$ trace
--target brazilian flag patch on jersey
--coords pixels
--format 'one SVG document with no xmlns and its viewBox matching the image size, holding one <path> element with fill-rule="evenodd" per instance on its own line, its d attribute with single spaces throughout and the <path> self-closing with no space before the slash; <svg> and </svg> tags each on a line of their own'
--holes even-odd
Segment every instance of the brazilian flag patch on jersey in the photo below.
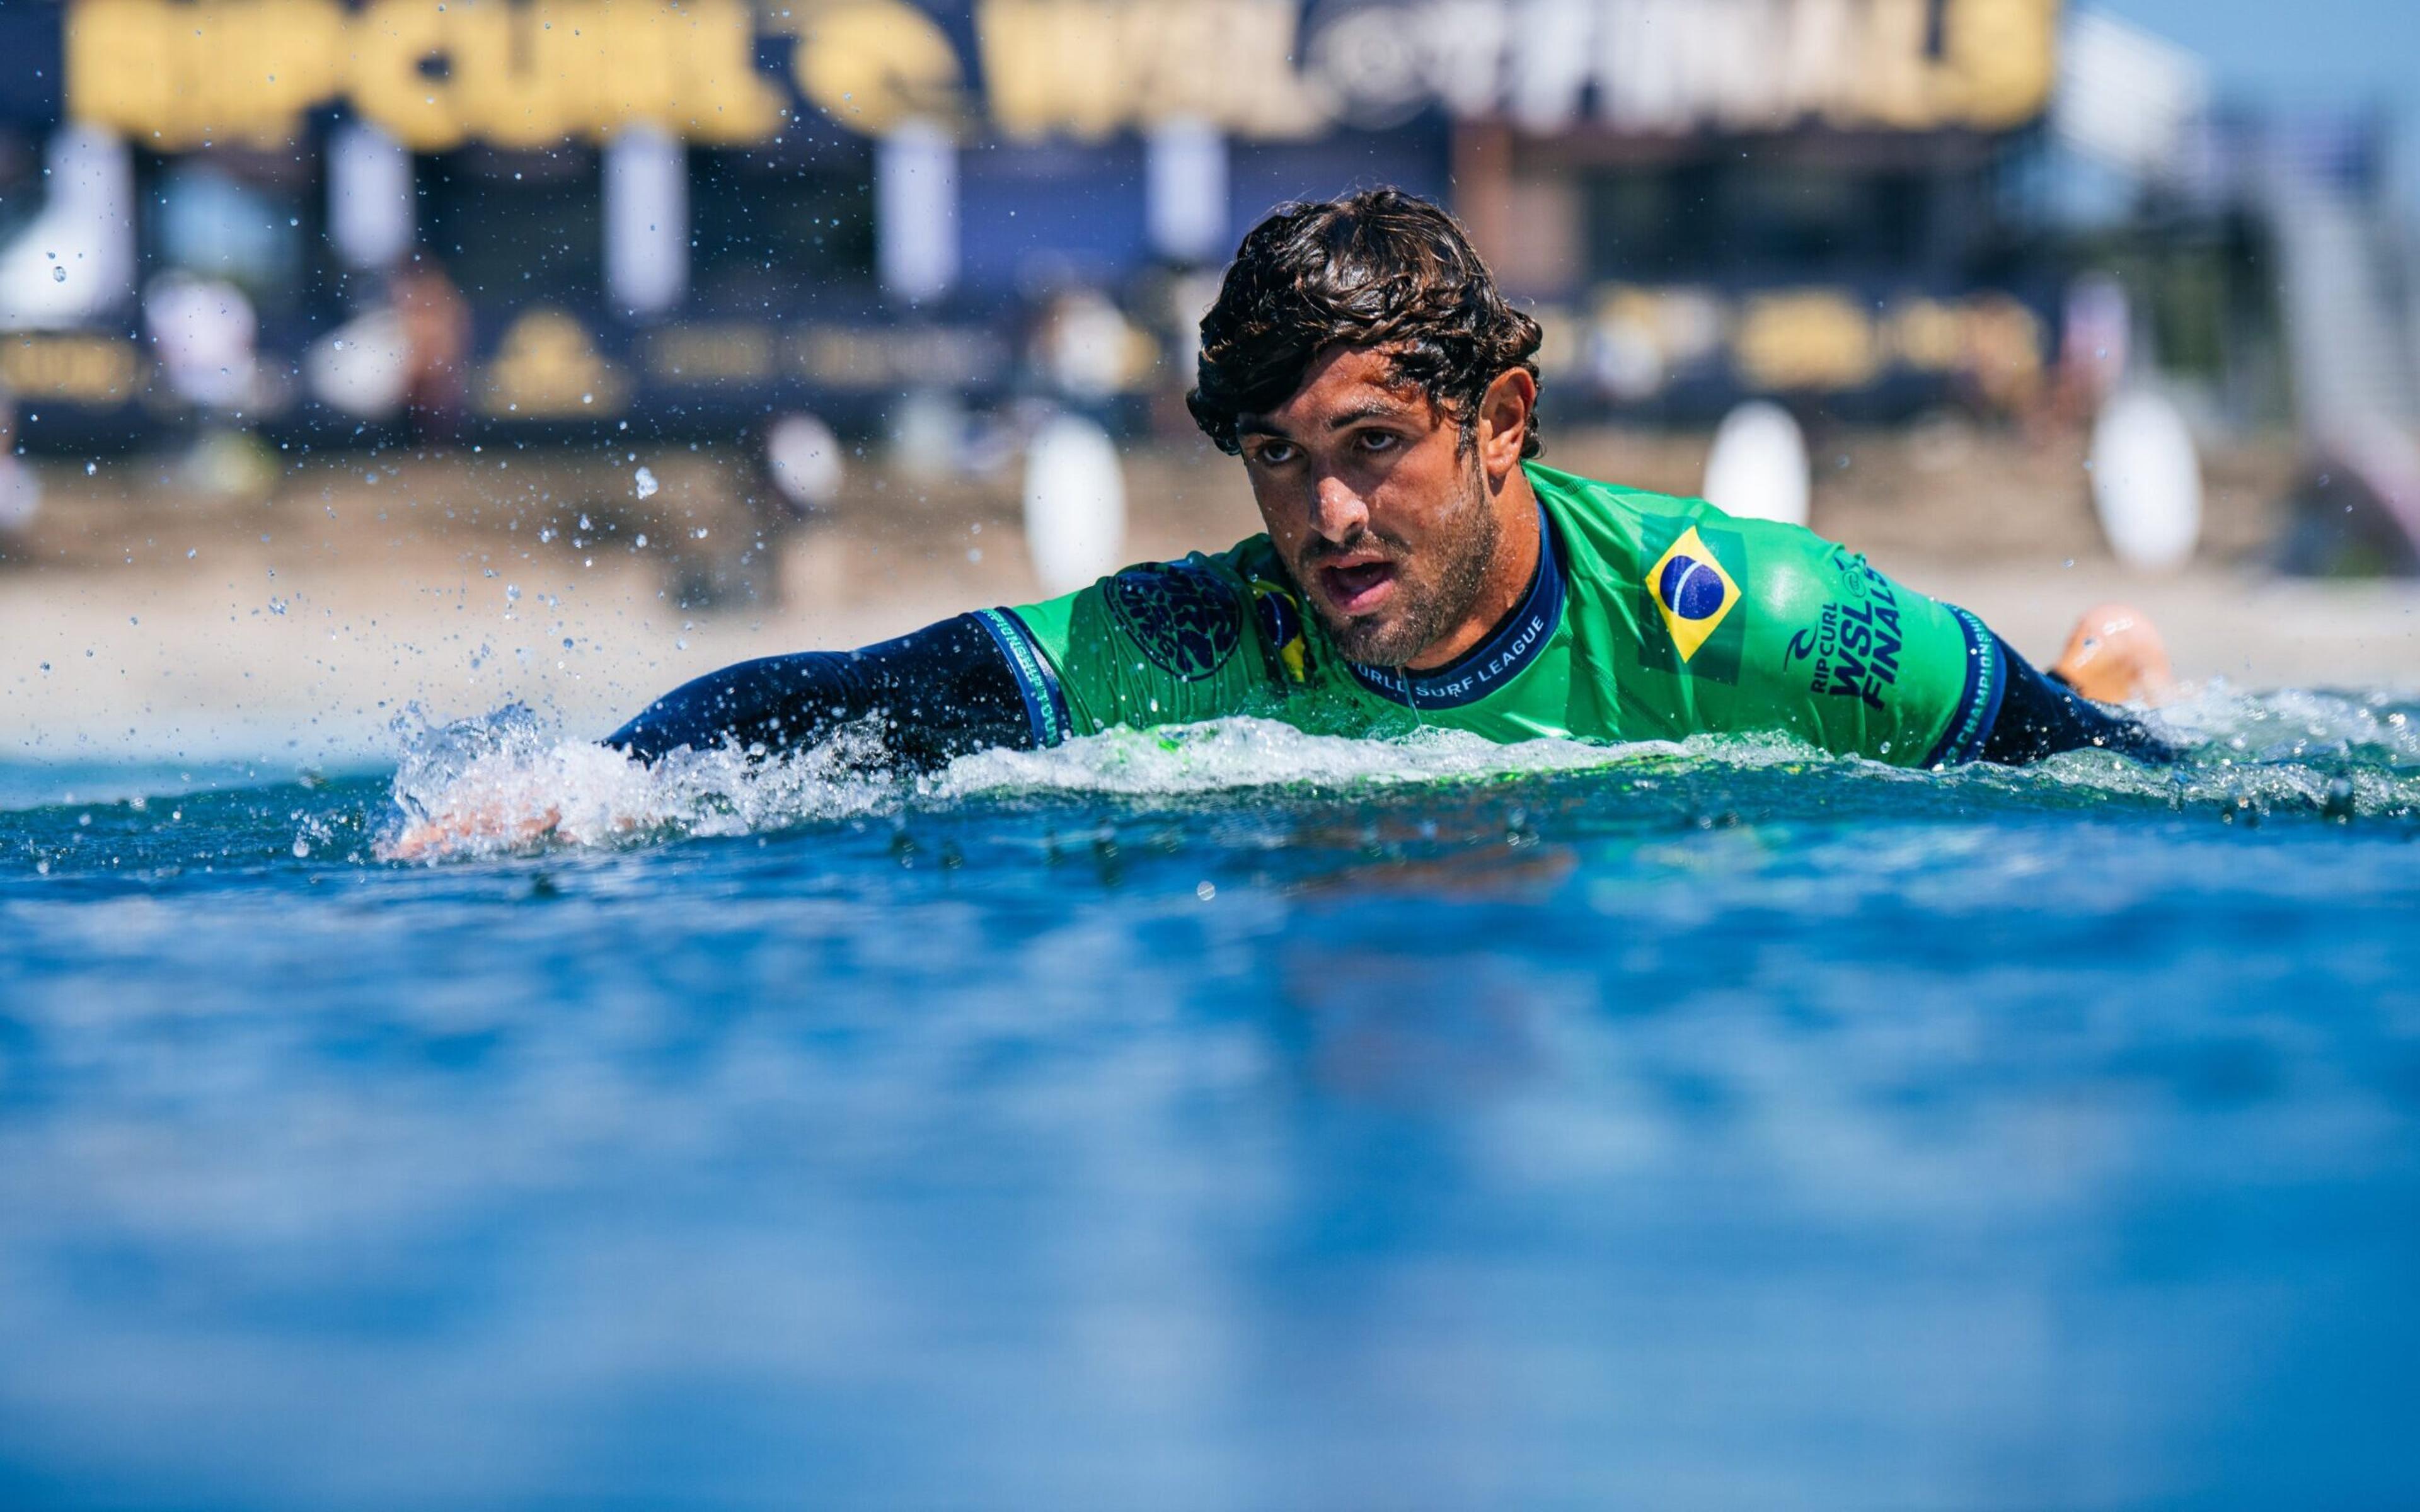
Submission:
<svg viewBox="0 0 2420 1512">
<path fill-rule="evenodd" d="M 1746 574 L 1745 545 L 1735 532 L 1703 529 L 1680 517 L 1644 520 L 1647 551 L 1663 548 L 1641 580 L 1641 661 L 1648 668 L 1728 685 L 1738 683 L 1745 636 L 1744 592 L 1739 582 Z"/>
</svg>

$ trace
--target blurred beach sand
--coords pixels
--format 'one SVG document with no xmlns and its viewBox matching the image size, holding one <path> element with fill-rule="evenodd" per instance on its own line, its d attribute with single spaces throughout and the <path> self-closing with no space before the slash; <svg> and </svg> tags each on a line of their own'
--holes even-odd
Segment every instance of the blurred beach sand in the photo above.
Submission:
<svg viewBox="0 0 2420 1512">
<path fill-rule="evenodd" d="M 1037 596 L 1019 530 L 1015 476 L 933 480 L 861 464 L 831 512 L 809 522 L 780 519 L 737 455 L 674 450 L 643 459 L 660 487 L 640 500 L 630 466 L 579 453 L 320 458 L 290 471 L 267 499 L 196 496 L 156 461 L 49 469 L 44 515 L 0 560 L 0 759 L 37 764 L 243 759 L 315 767 L 375 765 L 393 759 L 405 710 L 453 720 L 522 702 L 575 734 L 598 735 L 678 682 L 743 657 L 872 641 L 965 609 Z M 2031 656 L 2052 657 L 2079 610 L 2107 597 L 2131 599 L 2164 628 L 2181 676 L 2257 690 L 2285 687 L 2408 690 L 2420 684 L 2420 584 L 2280 579 L 2262 565 L 2291 457 L 2273 446 L 2212 456 L 2204 552 L 2172 578 L 2131 575 L 2107 555 L 2086 502 L 2079 445 L 1938 428 L 1819 440 L 1813 528 L 1863 550 L 1913 587 L 1972 608 Z M 1259 528 L 1239 467 L 1205 448 L 1178 442 L 1127 453 L 1131 559 L 1221 548 Z M 1607 431 L 1550 437 L 1550 464 L 1667 491 L 1694 492 L 1706 448 L 1703 436 Z"/>
</svg>

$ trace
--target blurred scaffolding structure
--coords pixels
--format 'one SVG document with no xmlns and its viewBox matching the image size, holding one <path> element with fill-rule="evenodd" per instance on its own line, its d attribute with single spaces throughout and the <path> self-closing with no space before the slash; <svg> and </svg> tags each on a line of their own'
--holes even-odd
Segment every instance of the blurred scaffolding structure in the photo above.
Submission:
<svg viewBox="0 0 2420 1512">
<path fill-rule="evenodd" d="M 2250 192 L 2275 230 L 2300 419 L 2318 471 L 2306 484 L 2287 549 L 2288 565 L 2303 570 L 2420 570 L 2420 360 L 2419 245 L 2406 227 L 2379 210 L 2380 194 L 2365 175 L 2349 174 L 2336 153 L 2315 154 L 2291 138 L 2267 141 L 2251 165 Z"/>
<path fill-rule="evenodd" d="M 2393 120 L 2376 108 L 2289 113 L 2220 107 L 2199 61 L 2190 52 L 2098 12 L 2084 11 L 2070 24 L 2055 127 L 2062 145 L 2118 172 L 2131 194 L 2125 208 L 2136 226 L 2240 225 L 2231 250 L 2273 298 L 2282 378 L 2310 461 L 2282 554 L 2285 566 L 2307 572 L 2420 569 L 2420 239 L 2389 188 Z M 2203 298 L 2224 306 L 2226 295 L 2204 289 Z"/>
</svg>

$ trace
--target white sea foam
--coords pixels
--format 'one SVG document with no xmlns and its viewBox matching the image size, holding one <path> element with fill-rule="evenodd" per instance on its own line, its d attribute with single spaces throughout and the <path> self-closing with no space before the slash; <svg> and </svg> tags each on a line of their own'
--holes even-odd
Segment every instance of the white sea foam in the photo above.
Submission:
<svg viewBox="0 0 2420 1512">
<path fill-rule="evenodd" d="M 2347 754 L 2382 756 L 2397 765 L 2420 764 L 2420 702 L 2388 694 L 2288 689 L 2252 694 L 2238 691 L 2222 680 L 2213 680 L 2158 710 L 2152 719 L 2172 737 L 2207 754 L 2231 754 L 2256 760 L 2292 760 Z"/>
<path fill-rule="evenodd" d="M 1427 730 L 1401 739 L 1384 741 L 1310 733 L 1267 718 L 1235 717 L 1149 731 L 1115 730 L 1047 750 L 992 750 L 965 757 L 919 786 L 923 795 L 939 798 L 997 793 L 1104 793 L 1123 795 L 1186 795 L 1264 788 L 1355 790 L 1586 769 L 1682 754 L 1683 747 L 1660 741 L 1602 746 L 1552 738 L 1504 746 L 1461 732 Z"/>
<path fill-rule="evenodd" d="M 1241 717 L 1148 731 L 1116 730 L 1042 751 L 993 750 L 968 756 L 937 773 L 911 779 L 883 774 L 879 736 L 859 727 L 785 761 L 752 761 L 734 750 L 679 751 L 648 768 L 605 748 L 548 730 L 531 711 L 516 705 L 482 718 L 435 725 L 412 711 L 396 724 L 404 745 L 393 789 L 401 819 L 381 848 L 391 857 L 431 858 L 494 854 L 548 842 L 587 845 L 675 834 L 731 835 L 982 797 L 1080 794 L 1175 796 L 1276 788 L 1296 794 L 1364 791 L 1570 771 L 1709 754 L 1744 764 L 1809 759 L 1815 752 L 1783 740 L 1726 742 L 1718 753 L 1659 741 L 1605 747 L 1552 738 L 1504 746 L 1459 732 L 1429 731 L 1390 742 L 1315 734 L 1267 719 Z"/>
<path fill-rule="evenodd" d="M 2387 695 L 2290 689 L 2246 695 L 2214 680 L 2147 715 L 2150 726 L 2188 754 L 2177 767 L 2149 766 L 2102 752 L 2072 752 L 2021 772 L 1980 769 L 1967 779 L 2005 785 L 2047 782 L 2113 794 L 2161 798 L 2174 806 L 2267 810 L 2314 810 L 2338 817 L 2408 816 L 2420 811 L 2420 705 Z"/>
<path fill-rule="evenodd" d="M 880 743 L 868 733 L 848 729 L 822 746 L 783 762 L 751 763 L 741 751 L 678 751 L 648 768 L 603 746 L 551 732 L 527 708 L 516 704 L 485 717 L 441 725 L 429 723 L 414 708 L 396 723 L 404 745 L 393 788 L 401 821 L 380 848 L 389 857 L 429 858 L 491 854 L 550 841 L 586 845 L 671 834 L 724 835 L 763 831 L 806 821 L 873 811 L 896 801 L 897 781 L 861 773 L 880 764 Z"/>
<path fill-rule="evenodd" d="M 734 750 L 680 751 L 648 768 L 588 741 L 566 738 L 518 705 L 482 718 L 438 726 L 412 713 L 397 723 L 403 748 L 393 791 L 402 818 L 381 849 L 392 857 L 483 856 L 546 843 L 594 845 L 674 836 L 760 833 L 814 822 L 1016 795 L 1184 796 L 1277 789 L 1294 795 L 1353 794 L 1649 764 L 1697 769 L 1819 765 L 1926 782 L 1944 779 L 1837 759 L 1784 736 L 1713 737 L 1601 746 L 1549 738 L 1508 746 L 1441 729 L 1387 741 L 1310 733 L 1269 719 L 1238 717 L 1149 731 L 1117 730 L 1043 751 L 993 750 L 964 757 L 939 773 L 912 779 L 886 774 L 879 736 L 861 726 L 785 761 L 754 761 Z M 2386 698 L 2299 691 L 2247 696 L 2213 687 L 2158 712 L 2152 722 L 2192 753 L 2180 768 L 2150 767 L 2096 751 L 2063 756 L 2028 771 L 1977 769 L 1947 779 L 2011 792 L 2044 783 L 2188 805 L 2312 810 L 2350 816 L 2420 812 L 2420 716 Z"/>
</svg>

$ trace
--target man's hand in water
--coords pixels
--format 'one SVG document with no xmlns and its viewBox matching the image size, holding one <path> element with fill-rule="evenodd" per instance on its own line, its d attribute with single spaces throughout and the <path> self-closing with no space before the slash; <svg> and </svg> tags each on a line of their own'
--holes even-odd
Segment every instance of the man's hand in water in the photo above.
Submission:
<svg viewBox="0 0 2420 1512">
<path fill-rule="evenodd" d="M 562 823 L 561 810 L 551 808 L 535 816 L 509 811 L 504 805 L 497 805 L 448 810 L 429 820 L 409 825 L 384 848 L 384 858 L 398 861 L 432 860 L 469 848 L 517 847 L 535 843 L 553 835 Z"/>
<path fill-rule="evenodd" d="M 2110 601 L 2091 608 L 2079 620 L 2052 671 L 2081 696 L 2103 703 L 2157 703 L 2175 689 L 2170 661 L 2162 638 L 2148 617 L 2130 606 Z"/>
</svg>

